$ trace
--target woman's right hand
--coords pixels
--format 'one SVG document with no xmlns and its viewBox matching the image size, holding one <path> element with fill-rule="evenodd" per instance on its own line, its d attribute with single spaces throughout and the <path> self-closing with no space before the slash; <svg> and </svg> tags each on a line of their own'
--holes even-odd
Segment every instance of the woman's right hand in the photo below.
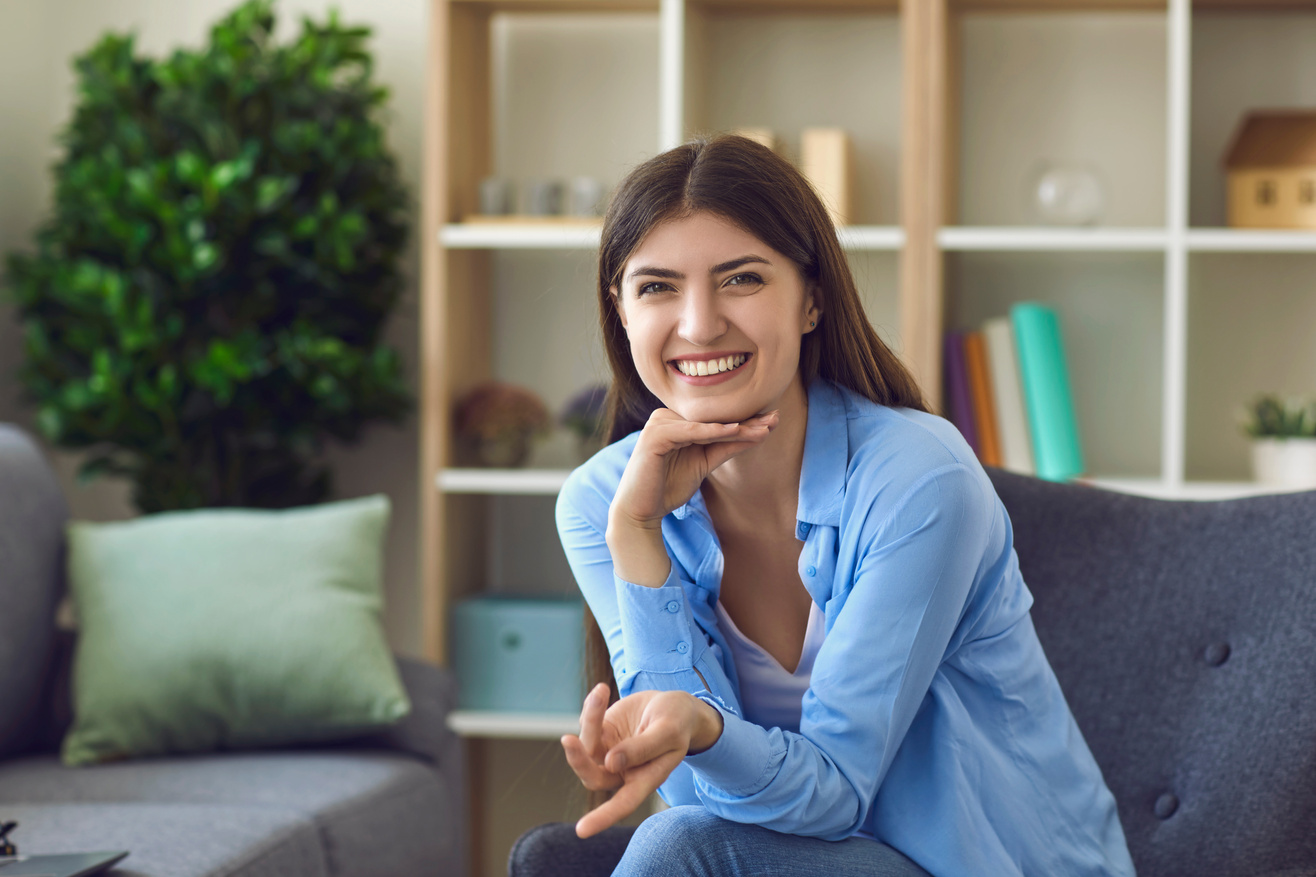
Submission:
<svg viewBox="0 0 1316 877">
<path fill-rule="evenodd" d="M 775 410 L 735 424 L 711 423 L 688 421 L 669 409 L 656 409 L 644 427 L 621 478 L 611 505 L 605 539 L 612 555 L 615 574 L 623 580 L 647 587 L 661 587 L 667 579 L 671 564 L 662 538 L 661 521 L 665 515 L 689 501 L 709 474 L 732 457 L 761 443 L 778 424 L 779 416 Z"/>
<path fill-rule="evenodd" d="M 706 423 L 686 420 L 670 409 L 660 408 L 654 411 L 642 431 L 618 485 L 610 510 L 609 526 L 656 530 L 664 516 L 689 501 L 710 473 L 731 458 L 762 442 L 777 425 L 780 415 L 774 410 L 739 423 Z"/>
</svg>

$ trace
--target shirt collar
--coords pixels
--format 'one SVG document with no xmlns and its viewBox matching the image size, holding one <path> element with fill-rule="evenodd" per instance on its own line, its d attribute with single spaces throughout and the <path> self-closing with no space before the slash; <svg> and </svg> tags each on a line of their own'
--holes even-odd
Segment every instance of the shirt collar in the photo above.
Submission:
<svg viewBox="0 0 1316 877">
<path fill-rule="evenodd" d="M 797 536 L 802 539 L 812 525 L 839 527 L 848 459 L 848 436 L 845 401 L 839 389 L 824 379 L 816 378 L 807 389 L 808 408 L 804 449 L 797 512 Z M 678 521 L 696 512 L 708 517 L 701 491 L 696 490 L 689 501 L 671 512 Z"/>
<path fill-rule="evenodd" d="M 808 410 L 797 514 L 797 534 L 801 539 L 807 533 L 809 525 L 839 526 L 844 496 L 845 477 L 848 467 L 848 434 L 845 399 L 837 387 L 825 379 L 815 378 L 808 387 Z"/>
</svg>

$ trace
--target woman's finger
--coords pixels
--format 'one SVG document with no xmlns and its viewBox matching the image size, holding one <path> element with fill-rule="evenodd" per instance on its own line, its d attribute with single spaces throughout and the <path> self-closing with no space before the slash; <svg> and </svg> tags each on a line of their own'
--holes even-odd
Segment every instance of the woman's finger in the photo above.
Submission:
<svg viewBox="0 0 1316 877">
<path fill-rule="evenodd" d="M 624 785 L 608 801 L 588 813 L 576 823 L 577 837 L 587 838 L 604 830 L 630 815 L 662 784 L 681 760 L 682 754 L 676 751 L 672 751 L 652 761 L 626 772 Z"/>
<path fill-rule="evenodd" d="M 672 421 L 650 422 L 642 432 L 639 442 L 648 452 L 661 456 L 691 445 L 743 440 L 745 428 L 738 424 L 710 423 L 680 420 Z"/>
<path fill-rule="evenodd" d="M 608 706 L 608 685 L 601 682 L 596 685 L 585 698 L 580 719 L 580 732 L 579 739 L 588 755 L 596 761 L 601 762 L 606 751 L 602 743 L 602 728 L 603 718 Z"/>
<path fill-rule="evenodd" d="M 687 748 L 687 741 L 672 723 L 664 721 L 652 723 L 642 731 L 621 741 L 608 750 L 600 762 L 604 768 L 614 773 L 624 775 L 629 768 L 637 768 L 662 757 L 668 753 Z"/>
<path fill-rule="evenodd" d="M 622 786 L 623 780 L 621 775 L 610 771 L 589 756 L 579 738 L 574 735 L 564 735 L 561 741 L 568 763 L 586 788 L 592 791 L 599 790 L 612 790 Z"/>
</svg>

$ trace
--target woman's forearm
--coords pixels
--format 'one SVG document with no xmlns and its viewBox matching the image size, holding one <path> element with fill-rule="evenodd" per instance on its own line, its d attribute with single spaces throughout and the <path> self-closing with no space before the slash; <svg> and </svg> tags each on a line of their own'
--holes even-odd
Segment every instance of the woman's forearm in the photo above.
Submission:
<svg viewBox="0 0 1316 877">
<path fill-rule="evenodd" d="M 652 527 L 619 521 L 611 516 L 605 537 L 613 561 L 614 571 L 618 577 L 627 582 L 654 588 L 661 587 L 666 581 L 671 568 L 671 561 L 663 541 L 660 523 Z"/>
</svg>

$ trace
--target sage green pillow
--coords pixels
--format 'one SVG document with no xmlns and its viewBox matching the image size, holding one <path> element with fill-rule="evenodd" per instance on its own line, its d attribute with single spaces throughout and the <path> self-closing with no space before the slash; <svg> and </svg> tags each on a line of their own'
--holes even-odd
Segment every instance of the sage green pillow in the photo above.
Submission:
<svg viewBox="0 0 1316 877">
<path fill-rule="evenodd" d="M 347 737 L 398 721 L 411 710 L 380 623 L 383 542 L 389 515 L 388 498 L 379 495 L 291 510 L 212 509 L 156 514 L 121 523 L 74 522 L 68 525 L 68 575 L 80 627 L 73 668 L 74 723 L 63 742 L 62 759 L 70 767 L 138 756 L 322 742 Z"/>
</svg>

